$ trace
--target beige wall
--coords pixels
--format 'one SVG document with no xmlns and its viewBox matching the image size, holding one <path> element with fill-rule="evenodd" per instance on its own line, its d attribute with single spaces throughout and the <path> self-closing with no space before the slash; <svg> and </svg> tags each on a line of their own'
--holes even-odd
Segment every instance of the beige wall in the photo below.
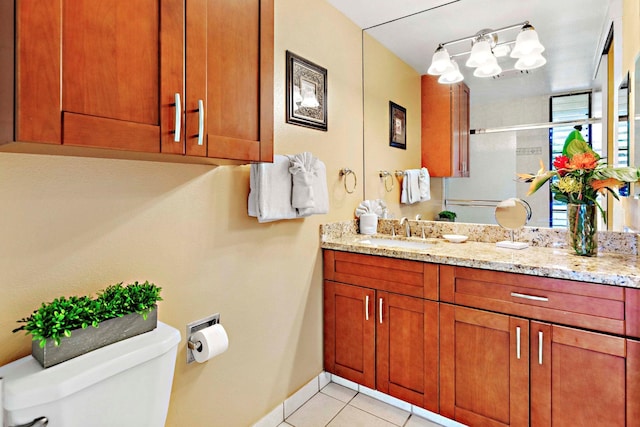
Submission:
<svg viewBox="0 0 640 427">
<path fill-rule="evenodd" d="M 364 51 L 364 73 L 365 108 L 364 113 L 365 179 L 365 195 L 367 199 L 384 199 L 393 217 L 409 216 L 412 220 L 416 214 L 421 214 L 424 219 L 433 219 L 442 208 L 442 178 L 431 178 L 431 201 L 409 205 L 400 205 L 401 181 L 393 175 L 393 189 L 388 192 L 378 172 L 384 170 L 394 174 L 396 170 L 402 170 L 421 167 L 421 90 L 420 75 L 370 36 L 365 34 L 363 39 Z M 406 150 L 389 146 L 389 100 L 407 109 L 407 139 Z"/>
<path fill-rule="evenodd" d="M 163 287 L 160 320 L 179 329 L 183 336 L 179 349 L 167 426 L 203 425 L 202 416 L 209 417 L 206 425 L 231 427 L 251 425 L 322 370 L 322 278 L 318 233 L 318 224 L 351 218 L 363 193 L 345 194 L 337 171 L 347 165 L 362 176 L 361 30 L 322 0 L 277 0 L 275 42 L 275 153 L 312 152 L 326 163 L 331 207 L 330 214 L 262 225 L 247 216 L 248 167 L 185 165 L 146 162 L 0 153 L 0 366 L 30 353 L 30 339 L 22 334 L 11 334 L 16 322 L 41 304 L 61 295 L 87 294 L 114 283 L 149 280 Z M 288 49 L 328 69 L 328 133 L 284 124 L 285 53 Z M 230 336 L 230 350 L 205 364 L 185 365 L 185 324 L 218 311 Z"/>
</svg>

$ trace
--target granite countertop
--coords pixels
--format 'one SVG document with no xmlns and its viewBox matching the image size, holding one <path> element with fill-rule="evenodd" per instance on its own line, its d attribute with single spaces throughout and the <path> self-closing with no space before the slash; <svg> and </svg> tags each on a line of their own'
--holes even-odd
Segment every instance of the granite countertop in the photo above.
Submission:
<svg viewBox="0 0 640 427">
<path fill-rule="evenodd" d="M 547 246 L 540 246 L 534 241 L 525 249 L 520 250 L 497 247 L 495 243 L 500 240 L 488 241 L 475 241 L 470 232 L 468 241 L 461 243 L 451 243 L 441 237 L 445 233 L 439 234 L 431 229 L 424 239 L 415 237 L 407 238 L 392 237 L 395 239 L 426 243 L 426 248 L 401 248 L 380 244 L 374 245 L 365 241 L 373 241 L 377 238 L 391 239 L 391 233 L 380 233 L 382 227 L 378 227 L 379 233 L 372 236 L 357 234 L 357 223 L 354 227 L 348 222 L 321 227 L 321 248 L 327 249 L 436 263 L 501 271 L 627 287 L 640 288 L 640 268 L 638 268 L 638 256 L 627 249 L 621 253 L 599 251 L 596 257 L 584 257 L 573 254 L 565 247 L 554 247 L 553 241 Z M 421 230 L 426 222 L 412 221 L 412 231 Z M 390 221 L 391 227 L 398 227 Z M 422 235 L 418 232 L 411 235 Z"/>
</svg>

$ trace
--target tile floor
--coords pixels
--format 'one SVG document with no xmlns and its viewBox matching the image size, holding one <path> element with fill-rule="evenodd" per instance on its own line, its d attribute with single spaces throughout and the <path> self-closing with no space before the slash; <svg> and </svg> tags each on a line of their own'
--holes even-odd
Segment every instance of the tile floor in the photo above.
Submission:
<svg viewBox="0 0 640 427">
<path fill-rule="evenodd" d="M 332 382 L 325 386 L 298 409 L 289 415 L 279 427 L 440 427 L 440 425 L 411 413 L 336 383 Z"/>
</svg>

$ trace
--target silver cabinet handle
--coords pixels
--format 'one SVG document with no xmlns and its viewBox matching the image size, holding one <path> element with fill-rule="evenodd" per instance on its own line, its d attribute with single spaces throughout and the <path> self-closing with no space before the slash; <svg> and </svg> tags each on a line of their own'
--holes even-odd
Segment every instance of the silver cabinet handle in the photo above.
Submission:
<svg viewBox="0 0 640 427">
<path fill-rule="evenodd" d="M 180 93 L 175 93 L 175 129 L 174 142 L 180 142 L 181 134 L 181 120 L 182 110 L 180 97 Z"/>
<path fill-rule="evenodd" d="M 366 295 L 365 300 L 365 320 L 368 321 L 369 319 L 369 295 Z"/>
<path fill-rule="evenodd" d="M 538 335 L 539 344 L 538 347 L 538 359 L 539 365 L 542 365 L 543 363 L 543 332 L 539 330 Z"/>
<path fill-rule="evenodd" d="M 45 417 L 40 417 L 38 418 L 33 420 L 32 422 L 25 424 L 10 426 L 8 427 L 44 427 L 48 425 L 48 419 Z"/>
<path fill-rule="evenodd" d="M 516 347 L 517 359 L 520 359 L 521 357 L 521 329 L 520 327 L 516 327 Z"/>
<path fill-rule="evenodd" d="M 531 300 L 537 301 L 541 301 L 546 302 L 550 300 L 546 297 L 544 297 L 529 295 L 515 292 L 511 292 L 511 296 L 513 297 Z"/>
<path fill-rule="evenodd" d="M 198 145 L 203 145 L 204 129 L 204 105 L 203 100 L 198 100 L 199 123 L 198 132 Z"/>
<path fill-rule="evenodd" d="M 381 325 L 383 322 L 383 299 L 381 298 L 379 298 L 379 321 Z"/>
</svg>

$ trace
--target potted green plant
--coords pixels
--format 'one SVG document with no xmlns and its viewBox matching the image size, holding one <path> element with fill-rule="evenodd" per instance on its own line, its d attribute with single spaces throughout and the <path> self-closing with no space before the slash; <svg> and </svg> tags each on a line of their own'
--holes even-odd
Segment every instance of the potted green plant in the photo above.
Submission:
<svg viewBox="0 0 640 427">
<path fill-rule="evenodd" d="M 48 303 L 44 303 L 29 316 L 17 321 L 23 325 L 12 332 L 24 331 L 32 337 L 32 355 L 46 368 L 118 341 L 153 330 L 157 325 L 157 302 L 163 300 L 160 296 L 161 289 L 148 281 L 142 284 L 137 282 L 124 286 L 121 282 L 98 292 L 97 297 L 93 298 L 86 296 L 59 297 Z"/>
<path fill-rule="evenodd" d="M 458 215 L 454 212 L 446 210 L 439 212 L 438 215 L 437 220 L 440 221 L 445 221 L 454 222 L 457 216 Z"/>
</svg>

